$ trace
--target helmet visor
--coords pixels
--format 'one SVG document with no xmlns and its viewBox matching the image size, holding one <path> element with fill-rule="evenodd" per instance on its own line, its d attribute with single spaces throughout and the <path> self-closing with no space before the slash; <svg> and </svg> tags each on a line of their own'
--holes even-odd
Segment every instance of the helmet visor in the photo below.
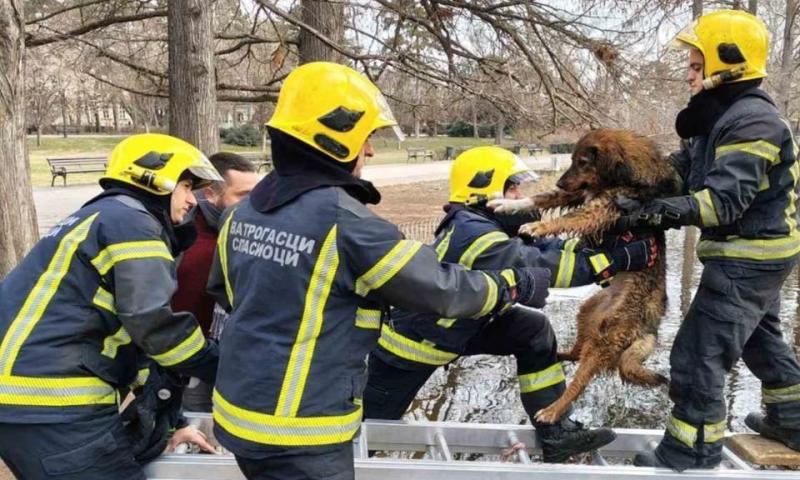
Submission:
<svg viewBox="0 0 800 480">
<path fill-rule="evenodd" d="M 224 182 L 224 178 L 220 175 L 216 169 L 207 167 L 199 166 L 193 166 L 188 168 L 188 170 L 191 174 L 200 179 L 209 182 L 217 181 Z"/>
<path fill-rule="evenodd" d="M 697 36 L 696 29 L 698 22 L 695 20 L 681 30 L 673 39 L 669 44 L 670 49 L 683 50 L 694 48 L 700 50 L 702 53 L 702 49 L 699 37 Z"/>
<path fill-rule="evenodd" d="M 400 142 L 405 141 L 405 136 L 399 126 L 387 101 L 383 94 L 378 90 L 375 100 L 379 110 L 376 122 L 379 126 L 376 128 L 391 127 L 392 131 Z"/>
<path fill-rule="evenodd" d="M 512 174 L 508 177 L 507 181 L 515 183 L 520 185 L 529 182 L 534 182 L 539 180 L 539 176 L 530 170 L 527 164 L 525 164 L 517 155 L 513 155 L 513 164 L 511 168 Z"/>
<path fill-rule="evenodd" d="M 508 182 L 515 183 L 513 184 L 521 185 L 526 183 L 538 181 L 540 177 L 535 173 L 531 171 L 522 171 L 524 172 L 519 172 L 512 175 L 508 178 Z"/>
</svg>

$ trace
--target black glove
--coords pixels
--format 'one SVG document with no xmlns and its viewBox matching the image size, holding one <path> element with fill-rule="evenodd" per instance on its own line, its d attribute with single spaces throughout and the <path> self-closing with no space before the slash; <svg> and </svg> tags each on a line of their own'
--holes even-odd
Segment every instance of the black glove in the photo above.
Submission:
<svg viewBox="0 0 800 480">
<path fill-rule="evenodd" d="M 672 228 L 679 228 L 684 225 L 693 224 L 691 207 L 683 197 L 676 197 L 668 199 L 658 199 L 645 203 L 626 197 L 617 197 L 613 201 L 623 214 L 609 231 L 615 233 L 621 233 L 645 229 L 657 229 L 664 230 Z"/>
<path fill-rule="evenodd" d="M 601 286 L 607 286 L 610 279 L 614 277 L 619 271 L 639 271 L 654 266 L 659 254 L 658 244 L 652 235 L 636 241 L 632 234 L 628 233 L 616 239 L 611 246 L 608 241 L 604 241 L 603 246 L 609 245 L 609 249 L 584 249 L 587 255 L 598 282 Z"/>
<path fill-rule="evenodd" d="M 187 423 L 181 412 L 181 407 L 183 383 L 178 375 L 153 364 L 150 368 L 150 372 L 147 380 L 144 385 L 134 391 L 136 397 L 121 414 L 124 427 L 129 439 L 136 461 L 143 465 L 158 457 L 165 449 L 169 440 L 171 430 L 184 427 Z"/>
<path fill-rule="evenodd" d="M 498 304 L 498 311 L 502 312 L 509 308 L 513 303 L 517 303 L 536 308 L 543 308 L 546 303 L 546 299 L 549 293 L 551 273 L 547 268 L 527 267 L 523 268 L 509 269 L 502 271 L 499 276 L 503 290 L 501 300 Z"/>
</svg>

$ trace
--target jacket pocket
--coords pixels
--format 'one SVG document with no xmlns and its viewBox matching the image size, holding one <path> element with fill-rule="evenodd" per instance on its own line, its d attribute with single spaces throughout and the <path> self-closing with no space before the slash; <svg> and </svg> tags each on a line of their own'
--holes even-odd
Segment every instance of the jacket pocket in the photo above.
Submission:
<svg viewBox="0 0 800 480">
<path fill-rule="evenodd" d="M 705 266 L 701 276 L 700 285 L 702 287 L 713 292 L 724 296 L 729 294 L 732 289 L 732 280 L 724 269 L 723 266 L 717 263 L 707 263 Z"/>
<path fill-rule="evenodd" d="M 45 471 L 50 475 L 62 475 L 80 472 L 93 466 L 103 457 L 117 450 L 117 443 L 114 436 L 111 432 L 107 432 L 93 441 L 72 450 L 48 456 L 41 459 L 41 463 Z"/>
</svg>

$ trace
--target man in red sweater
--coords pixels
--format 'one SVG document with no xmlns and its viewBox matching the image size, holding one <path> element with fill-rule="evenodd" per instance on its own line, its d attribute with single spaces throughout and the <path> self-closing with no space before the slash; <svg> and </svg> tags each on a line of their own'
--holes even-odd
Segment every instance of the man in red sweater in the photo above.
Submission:
<svg viewBox="0 0 800 480">
<path fill-rule="evenodd" d="M 259 179 L 253 164 L 242 156 L 232 153 L 222 152 L 212 155 L 209 159 L 225 181 L 216 183 L 195 192 L 198 204 L 194 221 L 197 234 L 197 238 L 193 245 L 182 254 L 177 270 L 178 287 L 172 299 L 172 308 L 176 311 L 189 311 L 196 317 L 205 337 L 216 338 L 219 328 L 212 325 L 214 321 L 215 302 L 205 291 L 218 236 L 218 224 L 220 216 L 225 209 L 237 203 L 251 191 Z M 184 410 L 210 412 L 212 407 L 211 400 L 212 386 L 193 378 L 184 393 L 183 404 Z"/>
</svg>

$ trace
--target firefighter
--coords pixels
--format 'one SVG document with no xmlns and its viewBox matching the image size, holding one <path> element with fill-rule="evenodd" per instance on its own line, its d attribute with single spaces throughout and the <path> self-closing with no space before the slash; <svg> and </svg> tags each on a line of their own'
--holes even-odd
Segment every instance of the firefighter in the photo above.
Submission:
<svg viewBox="0 0 800 480">
<path fill-rule="evenodd" d="M 532 421 L 536 412 L 553 402 L 565 391 L 565 378 L 561 365 L 556 358 L 556 338 L 548 319 L 541 313 L 527 308 L 515 307 L 499 315 L 476 318 L 448 318 L 391 310 L 391 321 L 383 325 L 378 346 L 369 357 L 369 377 L 364 396 L 365 418 L 400 419 L 420 388 L 439 366 L 446 365 L 460 356 L 482 354 L 515 355 L 522 403 Z M 437 228 L 434 246 L 440 261 L 459 263 L 468 268 L 489 269 L 529 266 L 547 268 L 551 273 L 551 287 L 572 287 L 609 279 L 617 270 L 641 270 L 655 260 L 649 239 L 623 243 L 609 251 L 594 251 L 579 247 L 578 240 L 541 239 L 528 244 L 516 235 L 522 223 L 539 219 L 536 214 L 528 218 L 495 214 L 486 207 L 485 199 L 497 196 L 513 199 L 522 199 L 521 185 L 535 177 L 525 164 L 508 150 L 493 145 L 469 149 L 456 158 L 451 168 L 449 204 L 445 206 L 446 215 Z M 562 462 L 571 455 L 592 450 L 611 442 L 616 437 L 610 429 L 587 430 L 566 416 L 553 425 L 534 422 L 542 445 L 544 462 Z M 595 270 L 594 265 L 607 265 L 602 271 Z"/>
<path fill-rule="evenodd" d="M 478 317 L 510 307 L 514 300 L 527 305 L 544 305 L 550 273 L 545 269 L 519 268 L 475 273 L 456 265 L 440 264 L 434 250 L 417 242 L 404 239 L 396 227 L 372 213 L 364 204 L 378 202 L 381 196 L 372 184 L 359 178 L 362 165 L 374 153 L 368 137 L 377 129 L 397 126 L 383 95 L 371 81 L 347 66 L 317 61 L 297 67 L 285 78 L 273 116 L 267 124 L 275 169 L 257 185 L 249 197 L 224 216 L 208 289 L 232 312 L 221 339 L 220 365 L 212 401 L 216 439 L 235 455 L 240 468 L 248 479 L 354 479 L 352 439 L 360 427 L 362 415 L 361 398 L 366 379 L 366 355 L 375 345 L 389 304 L 446 317 Z"/>
<path fill-rule="evenodd" d="M 702 230 L 696 253 L 704 266 L 698 290 L 674 341 L 670 359 L 671 367 L 670 396 L 674 404 L 663 439 L 654 452 L 643 452 L 636 457 L 636 464 L 667 466 L 679 471 L 688 468 L 713 468 L 720 463 L 727 418 L 723 392 L 726 375 L 740 357 L 762 383 L 762 395 L 767 414 L 753 413 L 744 422 L 765 437 L 776 439 L 800 451 L 800 366 L 792 351 L 782 338 L 779 319 L 781 287 L 795 264 L 800 247 L 800 234 L 797 229 L 796 193 L 798 173 L 797 150 L 790 128 L 769 96 L 758 87 L 766 75 L 768 32 L 761 20 L 743 11 L 720 10 L 700 17 L 676 36 L 677 45 L 688 49 L 688 81 L 692 96 L 687 107 L 678 114 L 675 126 L 683 145 L 670 159 L 685 181 L 685 194 L 640 205 L 622 198 L 618 203 L 631 214 L 622 218 L 620 228 L 643 227 L 677 228 L 686 225 L 696 225 Z"/>
<path fill-rule="evenodd" d="M 162 419 L 179 417 L 154 411 L 169 392 L 152 383 L 125 414 L 132 428 L 125 431 L 118 410 L 118 390 L 142 380 L 149 370 L 139 371 L 144 354 L 161 366 L 213 382 L 217 361 L 217 346 L 206 342 L 193 316 L 171 311 L 169 304 L 176 285 L 174 259 L 188 241 L 177 227 L 195 203 L 191 190 L 208 182 L 223 180 L 200 151 L 180 139 L 158 134 L 132 135 L 118 144 L 111 153 L 107 170 L 100 182 L 104 191 L 46 233 L 16 268 L 0 283 L 0 457 L 19 479 L 145 479 L 143 472 L 133 456 L 144 451 L 149 458 L 160 453 L 167 441 L 152 437 L 154 430 L 166 432 Z"/>
</svg>

